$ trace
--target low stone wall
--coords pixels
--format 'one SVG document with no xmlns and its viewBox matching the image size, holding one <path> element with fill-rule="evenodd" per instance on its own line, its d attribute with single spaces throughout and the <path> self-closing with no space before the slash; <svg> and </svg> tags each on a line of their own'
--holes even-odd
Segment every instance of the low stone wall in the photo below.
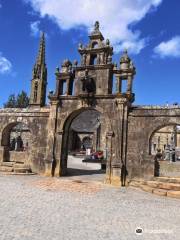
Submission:
<svg viewBox="0 0 180 240">
<path fill-rule="evenodd" d="M 24 152 L 11 151 L 9 152 L 10 156 L 10 160 L 12 161 L 16 161 L 26 163 L 28 163 L 28 152 L 26 152 L 28 151 Z"/>
<path fill-rule="evenodd" d="M 160 172 L 159 176 L 164 177 L 162 176 L 167 177 L 180 177 L 180 161 L 178 162 L 161 161 L 160 161 L 159 163 L 160 165 L 160 170 L 159 174 Z"/>
</svg>

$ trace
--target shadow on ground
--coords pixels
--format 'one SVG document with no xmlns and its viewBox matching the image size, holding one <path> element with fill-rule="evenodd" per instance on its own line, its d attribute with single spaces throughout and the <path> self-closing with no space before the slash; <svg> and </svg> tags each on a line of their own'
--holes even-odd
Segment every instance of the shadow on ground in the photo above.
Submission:
<svg viewBox="0 0 180 240">
<path fill-rule="evenodd" d="M 89 175 L 101 174 L 105 174 L 106 171 L 104 170 L 99 169 L 101 170 L 92 170 L 80 169 L 68 168 L 66 177 L 72 176 L 76 176 Z"/>
</svg>

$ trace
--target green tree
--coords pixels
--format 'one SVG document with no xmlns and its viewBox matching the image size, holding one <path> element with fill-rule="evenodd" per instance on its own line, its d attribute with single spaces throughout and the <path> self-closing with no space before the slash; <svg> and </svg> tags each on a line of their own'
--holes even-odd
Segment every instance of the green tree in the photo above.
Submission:
<svg viewBox="0 0 180 240">
<path fill-rule="evenodd" d="M 16 106 L 16 98 L 15 94 L 11 94 L 8 98 L 7 102 L 5 103 L 4 104 L 4 108 L 15 108 Z"/>
<path fill-rule="evenodd" d="M 28 97 L 26 92 L 24 91 L 21 92 L 21 93 L 17 95 L 16 103 L 16 107 L 19 108 L 26 108 L 29 104 L 29 97 Z"/>
<path fill-rule="evenodd" d="M 28 97 L 26 92 L 24 91 L 23 91 L 17 95 L 17 96 L 16 98 L 15 94 L 11 94 L 8 99 L 6 103 L 4 104 L 4 108 L 26 108 L 28 106 L 29 102 L 29 97 Z"/>
</svg>

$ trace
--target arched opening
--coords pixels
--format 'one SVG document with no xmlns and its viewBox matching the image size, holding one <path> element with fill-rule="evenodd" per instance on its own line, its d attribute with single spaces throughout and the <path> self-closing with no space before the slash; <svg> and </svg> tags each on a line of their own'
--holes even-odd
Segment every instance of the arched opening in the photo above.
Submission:
<svg viewBox="0 0 180 240">
<path fill-rule="evenodd" d="M 149 145 L 149 154 L 153 156 L 154 156 L 155 164 L 154 175 L 157 176 L 179 177 L 180 175 L 180 125 L 176 124 L 168 124 L 168 125 L 160 127 L 153 132 L 150 138 Z"/>
<path fill-rule="evenodd" d="M 24 162 L 27 160 L 28 156 L 29 149 L 31 145 L 31 133 L 27 125 L 21 122 L 15 122 L 7 125 L 4 129 L 2 133 L 2 137 L 1 144 L 4 148 L 4 152 L 3 161 L 6 162 L 11 161 L 16 162 Z"/>
<path fill-rule="evenodd" d="M 115 75 L 113 75 L 112 80 L 112 94 L 116 94 L 118 90 L 116 84 L 116 79 Z"/>
<path fill-rule="evenodd" d="M 96 110 L 92 109 L 77 111 L 71 114 L 64 124 L 63 134 L 62 139 L 62 145 L 60 163 L 60 175 L 76 176 L 83 175 L 95 175 L 99 178 L 103 178 L 106 171 L 102 169 L 102 164 L 105 160 L 103 154 L 103 145 L 101 141 L 102 136 L 104 133 L 101 129 L 101 125 L 103 125 L 101 118 L 101 113 Z M 101 156 L 99 155 L 101 151 Z"/>
<path fill-rule="evenodd" d="M 92 43 L 92 48 L 96 48 L 94 49 L 98 48 L 98 41 L 97 43 L 96 41 Z"/>
<path fill-rule="evenodd" d="M 90 57 L 90 65 L 96 65 L 97 63 L 97 55 L 96 54 L 92 54 Z"/>
</svg>

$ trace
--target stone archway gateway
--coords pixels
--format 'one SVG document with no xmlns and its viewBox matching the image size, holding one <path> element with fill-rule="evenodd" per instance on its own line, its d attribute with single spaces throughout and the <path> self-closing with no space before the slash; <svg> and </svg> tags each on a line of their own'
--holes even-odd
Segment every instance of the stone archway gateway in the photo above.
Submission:
<svg viewBox="0 0 180 240">
<path fill-rule="evenodd" d="M 0 164 L 1 166 L 8 147 L 7 141 L 9 130 L 13 128 L 19 122 L 26 123 L 31 132 L 32 138 L 31 150 L 28 155 L 33 173 L 43 173 L 50 176 L 64 176 L 67 172 L 67 157 L 68 151 L 73 152 L 81 151 L 83 147 L 83 139 L 91 139 L 93 150 L 103 150 L 107 158 L 106 181 L 115 184 L 120 184 L 122 179 L 124 180 L 128 171 L 128 179 L 137 178 L 151 179 L 154 175 L 154 155 L 150 154 L 152 149 L 152 143 L 150 149 L 150 140 L 154 132 L 164 126 L 177 125 L 180 123 L 180 107 L 177 103 L 171 106 L 139 106 L 133 105 L 135 95 L 133 92 L 133 80 L 136 73 L 136 69 L 126 50 L 120 58 L 119 65 L 112 60 L 113 54 L 113 48 L 108 39 L 105 40 L 99 28 L 99 23 L 95 22 L 94 30 L 89 34 L 89 43 L 85 45 L 79 44 L 78 51 L 80 55 L 80 63 L 76 60 L 72 63 L 69 59 L 64 60 L 61 68 L 57 68 L 55 73 L 56 79 L 56 87 L 55 91 L 50 91 L 48 96 L 50 104 L 45 106 L 47 79 L 47 67 L 45 61 L 45 35 L 42 33 L 39 52 L 36 63 L 33 68 L 33 74 L 31 84 L 30 104 L 28 108 L 24 109 L 0 109 Z M 91 118 L 86 113 L 90 111 L 96 112 L 100 114 L 96 119 L 98 121 L 96 131 L 87 129 L 87 123 Z M 85 116 L 87 120 L 77 120 L 81 114 Z M 116 89 L 113 87 L 116 82 Z M 6 131 L 4 130 L 7 125 Z"/>
<path fill-rule="evenodd" d="M 105 123 L 101 117 L 101 113 L 94 109 L 83 109 L 80 111 L 76 111 L 71 114 L 70 115 L 66 120 L 63 127 L 62 144 L 60 160 L 60 175 L 65 175 L 67 174 L 67 170 L 68 156 L 71 144 L 76 140 L 76 135 L 72 133 L 75 133 L 81 136 L 82 135 L 87 135 L 87 134 L 91 135 L 91 136 L 93 140 L 93 147 L 91 148 L 91 152 L 96 151 L 99 149 L 105 149 L 105 146 L 103 141 L 101 144 L 101 139 L 105 138 L 105 131 L 104 131 L 100 133 L 100 132 L 99 128 L 104 129 L 106 128 Z M 83 152 L 83 145 L 81 150 L 79 148 L 79 152 Z M 86 153 L 85 151 L 83 155 L 87 154 Z"/>
<path fill-rule="evenodd" d="M 79 144 L 73 147 L 69 140 L 76 136 L 79 143 L 83 133 L 89 134 L 89 136 L 92 140 L 94 150 L 103 150 L 107 159 L 107 163 L 106 178 L 108 182 L 120 184 L 121 168 L 123 164 L 126 170 L 127 154 L 127 147 L 128 113 L 130 107 L 134 99 L 134 95 L 132 89 L 133 78 L 136 72 L 133 64 L 126 51 L 124 53 L 120 61 L 120 68 L 117 68 L 112 62 L 113 47 L 110 44 L 109 40 L 104 41 L 104 38 L 99 29 L 99 24 L 96 22 L 94 30 L 89 36 L 90 40 L 87 48 L 80 44 L 78 50 L 81 56 L 81 62 L 78 66 L 77 60 L 72 64 L 69 60 L 65 60 L 62 65 L 62 69 L 57 68 L 56 73 L 56 88 L 55 92 L 50 92 L 49 97 L 51 106 L 50 108 L 49 129 L 47 145 L 47 165 L 46 163 L 47 174 L 51 172 L 51 167 L 53 164 L 53 175 L 59 176 L 63 176 L 67 174 L 67 160 L 68 150 L 76 149 Z M 98 112 L 101 114 L 95 117 L 97 127 L 93 130 L 88 129 L 89 121 L 93 112 Z M 117 87 L 115 95 L 113 88 L 113 74 L 116 77 Z M 122 89 L 122 82 L 127 82 L 127 89 Z M 96 62 L 91 60 L 96 55 Z M 64 84 L 66 87 L 66 92 L 64 89 Z M 76 129 L 75 135 L 73 131 Z M 81 124 L 76 124 L 81 121 Z M 77 119 L 81 116 L 81 119 Z"/>
</svg>

